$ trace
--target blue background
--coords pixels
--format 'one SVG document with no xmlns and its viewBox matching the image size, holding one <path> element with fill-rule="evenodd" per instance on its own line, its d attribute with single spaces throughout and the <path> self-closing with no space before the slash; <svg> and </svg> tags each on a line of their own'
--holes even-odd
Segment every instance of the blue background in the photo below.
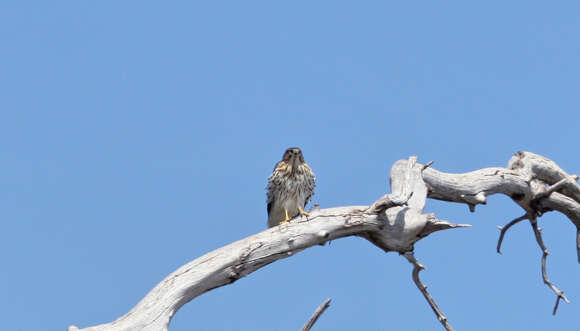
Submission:
<svg viewBox="0 0 580 331">
<path fill-rule="evenodd" d="M 0 142 L 0 217 L 0 287 L 3 330 L 64 330 L 71 324 L 84 327 L 112 321 L 131 309 L 153 287 L 176 268 L 209 251 L 266 229 L 265 189 L 267 177 L 287 146 L 300 146 L 318 178 L 314 202 L 326 207 L 371 203 L 387 191 L 388 170 L 395 161 L 414 154 L 440 171 L 463 172 L 489 166 L 504 166 L 515 151 L 528 150 L 550 157 L 571 174 L 580 172 L 578 149 L 580 55 L 578 2 L 405 2 L 282 2 L 25 1 L 5 1 L 0 4 Z M 456 330 L 577 330 L 580 322 L 580 270 L 575 253 L 575 227 L 562 215 L 550 212 L 539 220 L 550 253 L 548 275 L 571 298 L 571 305 L 562 304 L 556 318 L 550 314 L 556 297 L 540 280 L 540 252 L 529 226 L 522 222 L 507 233 L 502 256 L 495 253 L 499 226 L 522 214 L 522 210 L 505 196 L 491 196 L 488 204 L 469 214 L 467 206 L 428 200 L 426 211 L 453 222 L 474 224 L 472 228 L 439 232 L 417 243 L 416 255 L 428 268 L 421 276 Z M 210 291 L 184 306 L 173 319 L 170 330 L 298 330 L 322 301 L 331 296 L 334 302 L 312 330 L 442 330 L 410 276 L 411 265 L 395 253 L 386 254 L 360 238 L 345 238 L 274 263 L 229 286 Z"/>
</svg>

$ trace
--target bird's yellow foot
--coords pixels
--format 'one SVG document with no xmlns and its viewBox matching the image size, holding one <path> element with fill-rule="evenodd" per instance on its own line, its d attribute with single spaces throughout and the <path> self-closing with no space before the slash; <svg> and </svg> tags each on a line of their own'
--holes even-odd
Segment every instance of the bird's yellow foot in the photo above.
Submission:
<svg viewBox="0 0 580 331">
<path fill-rule="evenodd" d="M 287 222 L 291 220 L 291 218 L 289 217 L 287 209 L 284 209 L 285 213 L 285 219 L 280 222 L 280 224 L 286 223 Z"/>
<path fill-rule="evenodd" d="M 301 208 L 299 206 L 299 211 L 300 215 L 307 216 L 311 215 L 309 214 L 311 213 L 306 212 Z"/>
</svg>

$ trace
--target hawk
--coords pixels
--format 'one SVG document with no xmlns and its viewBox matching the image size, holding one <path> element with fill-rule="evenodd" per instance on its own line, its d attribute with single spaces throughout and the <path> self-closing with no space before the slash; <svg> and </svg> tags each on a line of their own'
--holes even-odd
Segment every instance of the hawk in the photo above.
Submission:
<svg viewBox="0 0 580 331">
<path fill-rule="evenodd" d="M 303 210 L 314 193 L 315 183 L 315 174 L 304 159 L 301 149 L 297 147 L 293 147 L 286 150 L 281 161 L 277 163 L 272 173 L 269 178 L 267 188 L 267 199 L 268 227 L 272 227 L 287 222 L 299 214 L 306 216 L 310 215 Z"/>
</svg>

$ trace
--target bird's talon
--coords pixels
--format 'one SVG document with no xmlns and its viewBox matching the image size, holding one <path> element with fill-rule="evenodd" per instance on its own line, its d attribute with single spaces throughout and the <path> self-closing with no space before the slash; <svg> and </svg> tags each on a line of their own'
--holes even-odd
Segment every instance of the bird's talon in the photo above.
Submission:
<svg viewBox="0 0 580 331">
<path fill-rule="evenodd" d="M 285 223 L 291 220 L 291 218 L 289 217 L 287 209 L 286 208 L 284 209 L 285 213 L 285 219 L 279 224 Z"/>
</svg>

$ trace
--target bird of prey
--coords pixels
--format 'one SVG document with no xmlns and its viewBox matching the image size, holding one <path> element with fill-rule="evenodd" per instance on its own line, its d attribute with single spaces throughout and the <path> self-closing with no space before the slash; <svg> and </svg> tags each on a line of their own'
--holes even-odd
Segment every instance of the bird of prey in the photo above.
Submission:
<svg viewBox="0 0 580 331">
<path fill-rule="evenodd" d="M 267 199 L 268 227 L 272 227 L 287 222 L 299 214 L 301 215 L 308 216 L 304 209 L 314 192 L 315 184 L 315 174 L 304 159 L 301 149 L 297 147 L 293 147 L 286 150 L 281 161 L 277 163 L 272 173 L 269 178 L 267 188 Z"/>
</svg>

